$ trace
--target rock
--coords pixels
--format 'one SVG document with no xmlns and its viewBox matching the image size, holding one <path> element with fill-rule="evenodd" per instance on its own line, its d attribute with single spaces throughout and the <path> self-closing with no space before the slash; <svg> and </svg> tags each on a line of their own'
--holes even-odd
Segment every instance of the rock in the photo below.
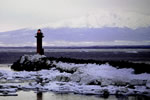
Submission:
<svg viewBox="0 0 150 100">
<path fill-rule="evenodd" d="M 130 91 L 128 89 L 124 87 L 120 87 L 116 92 L 116 95 L 121 95 L 128 94 L 126 93 Z"/>
<path fill-rule="evenodd" d="M 76 82 L 80 82 L 81 80 L 81 78 L 79 74 L 75 73 L 76 74 L 71 75 L 71 81 Z"/>
<path fill-rule="evenodd" d="M 109 97 L 109 93 L 108 89 L 104 89 L 103 92 L 102 97 L 107 98 Z"/>
<path fill-rule="evenodd" d="M 20 63 L 24 63 L 26 61 L 36 62 L 40 60 L 41 58 L 45 58 L 47 56 L 36 54 L 34 55 L 25 55 L 21 57 L 20 62 Z"/>
<path fill-rule="evenodd" d="M 127 84 L 127 82 L 119 81 L 115 82 L 115 85 L 118 86 L 126 86 Z"/>
<path fill-rule="evenodd" d="M 18 96 L 18 94 L 14 93 L 1 93 L 0 96 Z"/>
<path fill-rule="evenodd" d="M 93 76 L 92 76 L 88 74 L 82 74 L 79 76 L 81 79 L 79 83 L 82 84 L 90 84 L 88 83 L 93 81 Z"/>
<path fill-rule="evenodd" d="M 135 89 L 135 86 L 133 85 L 128 85 L 127 87 L 131 89 Z"/>
<path fill-rule="evenodd" d="M 53 65 L 55 64 L 50 64 L 52 63 L 48 60 L 49 59 L 45 57 L 47 56 L 41 55 L 35 54 L 37 55 L 27 55 L 21 56 L 19 60 L 13 63 L 13 66 L 12 64 L 11 69 L 18 71 L 25 71 L 23 70 L 28 71 L 37 71 L 43 69 L 49 69 L 55 66 Z"/>
<path fill-rule="evenodd" d="M 112 80 L 103 78 L 102 80 L 101 78 L 101 86 L 106 86 L 114 84 Z"/>
<path fill-rule="evenodd" d="M 0 79 L 3 75 L 4 74 L 0 72 Z"/>
<path fill-rule="evenodd" d="M 149 79 L 146 83 L 146 88 L 150 89 L 150 81 Z"/>
<path fill-rule="evenodd" d="M 47 65 L 51 64 L 51 61 L 47 60 L 46 63 Z"/>
<path fill-rule="evenodd" d="M 3 88 L 5 89 L 0 89 L 0 93 L 6 93 L 4 92 L 9 93 L 17 92 L 17 88 L 7 88 L 9 89 L 5 88 L 7 89 Z"/>
<path fill-rule="evenodd" d="M 90 82 L 89 81 L 88 85 L 101 85 L 101 82 L 98 80 L 94 80 Z"/>
<path fill-rule="evenodd" d="M 7 79 L 2 79 L 1 78 L 0 83 L 7 83 Z"/>
<path fill-rule="evenodd" d="M 64 75 L 60 75 L 55 77 L 57 78 L 54 80 L 65 82 L 69 82 L 70 81 L 70 77 Z"/>
<path fill-rule="evenodd" d="M 123 87 L 119 89 L 120 92 L 127 93 L 129 90 L 127 88 Z"/>
<path fill-rule="evenodd" d="M 130 81 L 130 85 L 146 85 L 146 80 L 145 80 L 134 79 Z"/>
</svg>

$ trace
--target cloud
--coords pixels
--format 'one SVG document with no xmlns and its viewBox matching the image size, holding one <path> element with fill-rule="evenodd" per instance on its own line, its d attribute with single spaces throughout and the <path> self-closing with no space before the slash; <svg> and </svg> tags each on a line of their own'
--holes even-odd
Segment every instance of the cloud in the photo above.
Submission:
<svg viewBox="0 0 150 100">
<path fill-rule="evenodd" d="M 52 27 L 67 26 L 69 25 L 67 24 L 71 24 L 70 27 L 77 27 L 80 25 L 80 27 L 86 27 L 88 23 L 91 23 L 87 26 L 91 27 L 108 26 L 106 25 L 113 26 L 130 27 L 134 28 L 139 27 L 139 23 L 141 27 L 142 26 L 147 26 L 147 22 L 150 21 L 145 16 L 149 16 L 150 14 L 149 10 L 150 8 L 150 0 L 0 0 L 0 15 L 1 13 L 0 20 L 0 26 L 4 27 L 0 27 L 0 31 L 2 31 L 14 29 L 22 27 L 29 27 L 44 24 L 50 23 L 54 23 L 56 24 L 51 25 Z M 98 11 L 103 10 L 101 11 L 107 12 L 108 11 L 114 14 L 119 12 L 117 11 L 120 10 L 121 12 L 121 17 L 119 13 L 119 17 L 115 17 L 114 15 L 110 15 L 106 13 L 100 12 L 101 14 L 101 20 L 97 19 L 102 22 L 99 22 L 96 26 L 95 24 L 97 20 L 88 21 L 82 20 L 82 17 L 80 18 L 77 17 L 83 16 L 83 19 L 88 19 L 86 14 L 87 14 L 92 11 L 95 11 L 95 9 Z M 62 20 L 70 19 L 72 18 L 78 19 L 78 20 L 63 22 Z M 138 14 L 128 14 L 125 12 L 133 12 Z M 62 24 L 56 23 L 55 23 L 56 21 L 61 21 Z M 117 21 L 119 22 L 115 23 L 117 22 L 111 22 L 112 20 Z M 80 20 L 80 24 L 76 23 Z M 143 16 L 138 16 L 142 14 L 145 15 Z M 120 20 L 116 18 L 120 18 L 122 20 Z M 91 18 L 93 17 L 88 16 Z M 142 21 L 145 20 L 147 21 Z"/>
<path fill-rule="evenodd" d="M 53 28 L 60 28 L 64 27 L 75 28 L 94 28 L 111 27 L 117 27 L 121 28 L 128 27 L 126 28 L 136 29 L 142 27 L 146 27 L 150 26 L 150 15 L 147 15 L 134 12 L 124 12 L 120 11 L 114 12 L 98 10 L 98 11 L 91 12 L 83 16 L 75 18 L 64 20 L 63 20 L 56 22 L 47 24 L 39 25 L 38 28 L 48 27 Z M 34 27 L 32 28 L 36 28 L 38 27 Z"/>
</svg>

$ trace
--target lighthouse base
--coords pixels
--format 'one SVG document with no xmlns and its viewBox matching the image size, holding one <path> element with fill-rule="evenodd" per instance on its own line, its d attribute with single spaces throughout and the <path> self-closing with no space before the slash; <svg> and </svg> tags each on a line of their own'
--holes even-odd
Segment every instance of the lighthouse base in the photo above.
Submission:
<svg viewBox="0 0 150 100">
<path fill-rule="evenodd" d="M 40 49 L 37 49 L 37 54 L 42 55 L 44 55 L 44 49 L 42 48 L 43 49 L 38 50 Z"/>
</svg>

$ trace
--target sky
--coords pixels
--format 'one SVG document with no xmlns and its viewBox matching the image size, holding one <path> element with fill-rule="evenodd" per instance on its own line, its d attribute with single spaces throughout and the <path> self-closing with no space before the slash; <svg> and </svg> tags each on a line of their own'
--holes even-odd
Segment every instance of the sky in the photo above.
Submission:
<svg viewBox="0 0 150 100">
<path fill-rule="evenodd" d="M 149 12 L 150 6 L 150 0 L 0 0 L 0 32 L 1 32 L 18 29 L 21 28 L 29 27 L 44 26 L 49 25 L 50 27 L 54 27 L 61 26 L 61 27 L 66 26 L 66 23 L 71 23 L 67 20 L 74 19 L 80 19 L 84 16 L 92 15 L 94 13 L 95 14 L 99 13 L 101 20 L 99 21 L 102 21 L 104 17 L 105 19 L 106 20 L 101 23 L 102 25 L 99 24 L 100 27 L 105 26 L 110 26 L 110 25 L 116 27 L 116 22 L 114 25 L 112 20 L 112 23 L 110 19 L 108 24 L 107 19 L 112 18 L 113 14 L 107 14 L 110 13 L 114 13 L 118 15 L 121 20 L 114 20 L 119 23 L 117 23 L 117 27 L 122 26 L 120 25 L 131 28 L 145 27 L 150 26 L 150 10 Z M 130 19 L 130 23 L 127 23 L 126 19 Z M 138 24 L 137 20 L 142 20 Z M 58 25 L 59 21 L 61 25 Z M 79 28 L 82 25 L 78 25 Z M 62 26 L 62 21 L 63 21 L 63 25 Z M 104 13 L 107 12 L 106 14 Z"/>
<path fill-rule="evenodd" d="M 48 35 L 43 39 L 45 39 L 44 44 L 47 46 L 60 46 L 64 45 L 65 46 L 80 45 L 80 44 L 88 46 L 89 45 L 150 45 L 150 36 L 149 32 L 150 26 L 150 0 L 0 0 L 0 46 L 35 46 L 35 43 L 33 43 L 34 37 L 32 37 L 34 30 L 35 32 L 39 28 L 45 29 L 48 28 L 53 30 L 42 30 Z M 22 42 L 22 36 L 27 36 L 28 42 Z M 77 35 L 71 39 L 69 36 L 73 33 Z M 64 38 L 58 38 L 62 33 Z M 15 35 L 13 40 L 12 38 L 12 34 Z M 32 31 L 24 30 L 22 29 L 28 29 Z M 91 37 L 86 35 L 90 33 Z M 110 38 L 110 34 L 114 34 Z M 65 28 L 62 31 L 61 28 Z M 83 38 L 80 40 L 79 42 L 79 38 Z M 87 39 L 89 37 L 90 41 Z M 97 32 L 97 28 L 99 29 Z M 53 34 L 53 38 L 51 38 Z M 76 41 L 72 40 L 76 39 Z M 50 33 L 53 32 L 55 33 Z"/>
</svg>

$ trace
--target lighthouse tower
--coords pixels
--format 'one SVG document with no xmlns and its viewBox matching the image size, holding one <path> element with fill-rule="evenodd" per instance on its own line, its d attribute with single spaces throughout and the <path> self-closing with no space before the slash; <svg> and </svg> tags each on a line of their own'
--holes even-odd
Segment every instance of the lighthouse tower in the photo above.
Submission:
<svg viewBox="0 0 150 100">
<path fill-rule="evenodd" d="M 44 49 L 42 47 L 42 38 L 44 37 L 43 34 L 40 29 L 38 29 L 37 34 L 35 37 L 37 38 L 37 53 L 41 55 L 45 54 L 44 53 Z"/>
</svg>

